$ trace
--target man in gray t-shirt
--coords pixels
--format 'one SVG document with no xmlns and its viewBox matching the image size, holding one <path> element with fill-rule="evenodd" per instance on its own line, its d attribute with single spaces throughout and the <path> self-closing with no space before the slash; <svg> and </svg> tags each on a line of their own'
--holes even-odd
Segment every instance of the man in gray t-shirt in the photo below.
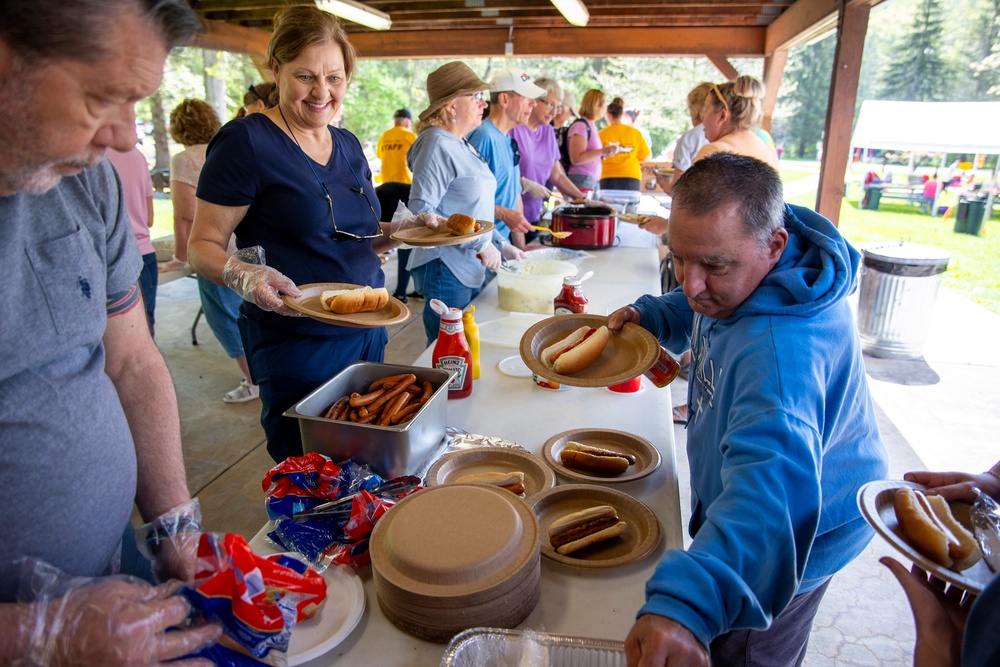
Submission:
<svg viewBox="0 0 1000 667">
<path fill-rule="evenodd" d="M 166 366 L 149 333 L 136 282 L 142 264 L 124 207 L 120 182 L 104 156 L 106 147 L 127 150 L 135 145 L 134 102 L 156 90 L 169 49 L 195 31 L 197 20 L 184 0 L 5 0 L 0 5 L 0 96 L 6 103 L 0 122 L 0 255 L 4 284 L 0 299 L 0 477 L 5 499 L 4 531 L 0 546 L 0 665 L 26 658 L 29 664 L 53 665 L 154 663 L 182 656 L 219 635 L 212 625 L 166 633 L 188 615 L 188 605 L 168 588 L 117 577 L 121 547 L 134 503 L 148 522 L 169 512 L 196 525 L 196 517 L 182 515 L 192 506 L 184 471 L 176 399 Z M 39 581 L 26 575 L 47 568 L 90 582 L 61 594 L 26 587 Z M 191 577 L 183 558 L 166 561 L 165 576 Z"/>
</svg>

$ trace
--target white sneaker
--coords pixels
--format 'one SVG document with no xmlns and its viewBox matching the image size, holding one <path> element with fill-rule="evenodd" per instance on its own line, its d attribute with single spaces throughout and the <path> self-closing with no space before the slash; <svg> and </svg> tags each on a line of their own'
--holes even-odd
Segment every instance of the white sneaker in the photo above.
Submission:
<svg viewBox="0 0 1000 667">
<path fill-rule="evenodd" d="M 226 393 L 223 397 L 224 403 L 244 403 L 259 398 L 259 389 L 257 385 L 249 383 L 246 379 L 242 379 L 240 385 L 236 388 Z"/>
</svg>

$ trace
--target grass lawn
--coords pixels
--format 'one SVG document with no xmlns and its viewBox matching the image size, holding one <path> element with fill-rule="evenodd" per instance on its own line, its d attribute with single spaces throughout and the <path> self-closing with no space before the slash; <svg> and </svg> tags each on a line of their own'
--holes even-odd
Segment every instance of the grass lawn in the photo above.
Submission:
<svg viewBox="0 0 1000 667">
<path fill-rule="evenodd" d="M 171 200 L 168 198 L 162 198 L 155 196 L 153 201 L 154 207 L 154 224 L 150 231 L 150 235 L 152 239 L 173 235 L 173 209 Z"/>
<path fill-rule="evenodd" d="M 856 244 L 884 241 L 903 241 L 933 246 L 947 251 L 952 256 L 941 284 L 957 291 L 995 313 L 1000 314 L 1000 220 L 995 219 L 984 222 L 982 235 L 978 237 L 954 232 L 954 218 L 933 217 L 919 212 L 914 205 L 882 203 L 877 211 L 859 210 L 857 199 L 844 199 L 838 228 L 849 241 Z M 790 203 L 811 207 L 815 206 L 815 193 L 794 198 Z M 955 195 L 947 195 L 943 205 L 955 205 Z"/>
</svg>

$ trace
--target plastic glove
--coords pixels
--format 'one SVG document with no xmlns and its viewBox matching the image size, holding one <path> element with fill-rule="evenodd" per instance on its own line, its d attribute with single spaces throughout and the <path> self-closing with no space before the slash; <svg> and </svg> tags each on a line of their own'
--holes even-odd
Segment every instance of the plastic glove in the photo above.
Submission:
<svg viewBox="0 0 1000 667">
<path fill-rule="evenodd" d="M 619 150 L 619 146 L 615 144 L 609 144 L 601 148 L 601 153 L 602 157 L 609 157 L 617 154 Z"/>
<path fill-rule="evenodd" d="M 479 257 L 483 265 L 487 268 L 495 271 L 501 264 L 501 252 L 491 243 L 487 243 L 484 247 L 480 249 L 477 256 Z"/>
<path fill-rule="evenodd" d="M 550 191 L 542 185 L 529 179 L 523 177 L 520 179 L 522 190 L 522 192 L 536 198 L 546 199 L 552 195 L 551 191 Z"/>
<path fill-rule="evenodd" d="M 156 580 L 161 583 L 174 578 L 185 582 L 193 580 L 197 562 L 197 550 L 202 531 L 200 505 L 198 499 L 192 499 L 169 510 L 150 522 L 137 529 L 136 534 L 137 545 L 141 553 L 152 562 L 152 567 Z"/>
<path fill-rule="evenodd" d="M 524 251 L 510 243 L 504 243 L 500 250 L 501 257 L 506 260 L 520 260 L 526 258 L 526 254 Z"/>
<path fill-rule="evenodd" d="M 224 266 L 222 276 L 224 284 L 239 294 L 243 299 L 255 304 L 263 310 L 276 312 L 284 315 L 299 316 L 300 314 L 286 306 L 279 295 L 283 293 L 292 296 L 300 296 L 301 292 L 291 280 L 276 270 L 261 264 L 251 264 L 240 260 L 235 256 L 231 256 Z"/>
<path fill-rule="evenodd" d="M 183 656 L 216 640 L 222 634 L 219 624 L 208 624 L 166 632 L 169 627 L 181 626 L 189 616 L 192 608 L 184 598 L 174 594 L 177 585 L 151 586 L 132 577 L 119 576 L 90 579 L 68 577 L 55 568 L 40 561 L 29 561 L 27 578 L 35 596 L 33 600 L 23 606 L 31 611 L 21 615 L 17 631 L 28 649 L 20 664 L 54 666 L 91 664 L 109 666 L 159 663 Z M 206 665 L 206 661 L 186 661 L 170 664 L 185 665 Z"/>
<path fill-rule="evenodd" d="M 436 229 L 445 222 L 445 218 L 440 216 L 435 213 L 429 211 L 403 218 L 399 220 L 394 220 L 391 224 L 392 234 L 401 229 L 407 229 L 417 227 L 426 227 L 432 229 Z"/>
</svg>

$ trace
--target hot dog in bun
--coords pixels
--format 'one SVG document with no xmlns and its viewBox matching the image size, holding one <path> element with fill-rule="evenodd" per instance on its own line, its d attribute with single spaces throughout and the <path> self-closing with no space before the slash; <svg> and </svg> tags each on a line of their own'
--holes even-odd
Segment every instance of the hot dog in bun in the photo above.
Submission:
<svg viewBox="0 0 1000 667">
<path fill-rule="evenodd" d="M 514 471 L 510 472 L 490 472 L 470 474 L 462 476 L 455 480 L 456 483 L 483 483 L 501 487 L 516 494 L 522 494 L 525 492 L 524 481 L 524 472 L 520 471 Z"/>
<path fill-rule="evenodd" d="M 372 312 L 380 310 L 388 303 L 389 296 L 386 288 L 373 288 L 369 286 L 364 287 L 334 290 L 326 290 L 321 293 L 320 300 L 324 309 L 339 314 L 352 314 L 360 312 Z"/>
<path fill-rule="evenodd" d="M 568 375 L 582 370 L 590 365 L 600 357 L 608 343 L 611 334 L 605 325 L 598 328 L 583 326 L 573 332 L 556 343 L 545 348 L 540 355 L 540 361 L 548 368 L 560 374 Z"/>
<path fill-rule="evenodd" d="M 549 526 L 548 533 L 551 546 L 559 554 L 568 555 L 590 545 L 623 535 L 627 528 L 627 524 L 619 519 L 616 508 L 608 505 L 602 505 L 581 510 L 558 518 Z"/>
<path fill-rule="evenodd" d="M 981 556 L 975 537 L 955 519 L 945 499 L 940 496 L 928 496 L 916 489 L 905 487 L 897 490 L 894 497 L 894 509 L 898 522 L 910 544 L 930 560 L 956 571 L 967 569 L 976 563 Z"/>
<path fill-rule="evenodd" d="M 616 474 L 623 472 L 636 461 L 635 456 L 607 449 L 595 447 L 572 441 L 568 441 L 560 453 L 560 461 L 568 467 L 583 470 Z"/>
</svg>

